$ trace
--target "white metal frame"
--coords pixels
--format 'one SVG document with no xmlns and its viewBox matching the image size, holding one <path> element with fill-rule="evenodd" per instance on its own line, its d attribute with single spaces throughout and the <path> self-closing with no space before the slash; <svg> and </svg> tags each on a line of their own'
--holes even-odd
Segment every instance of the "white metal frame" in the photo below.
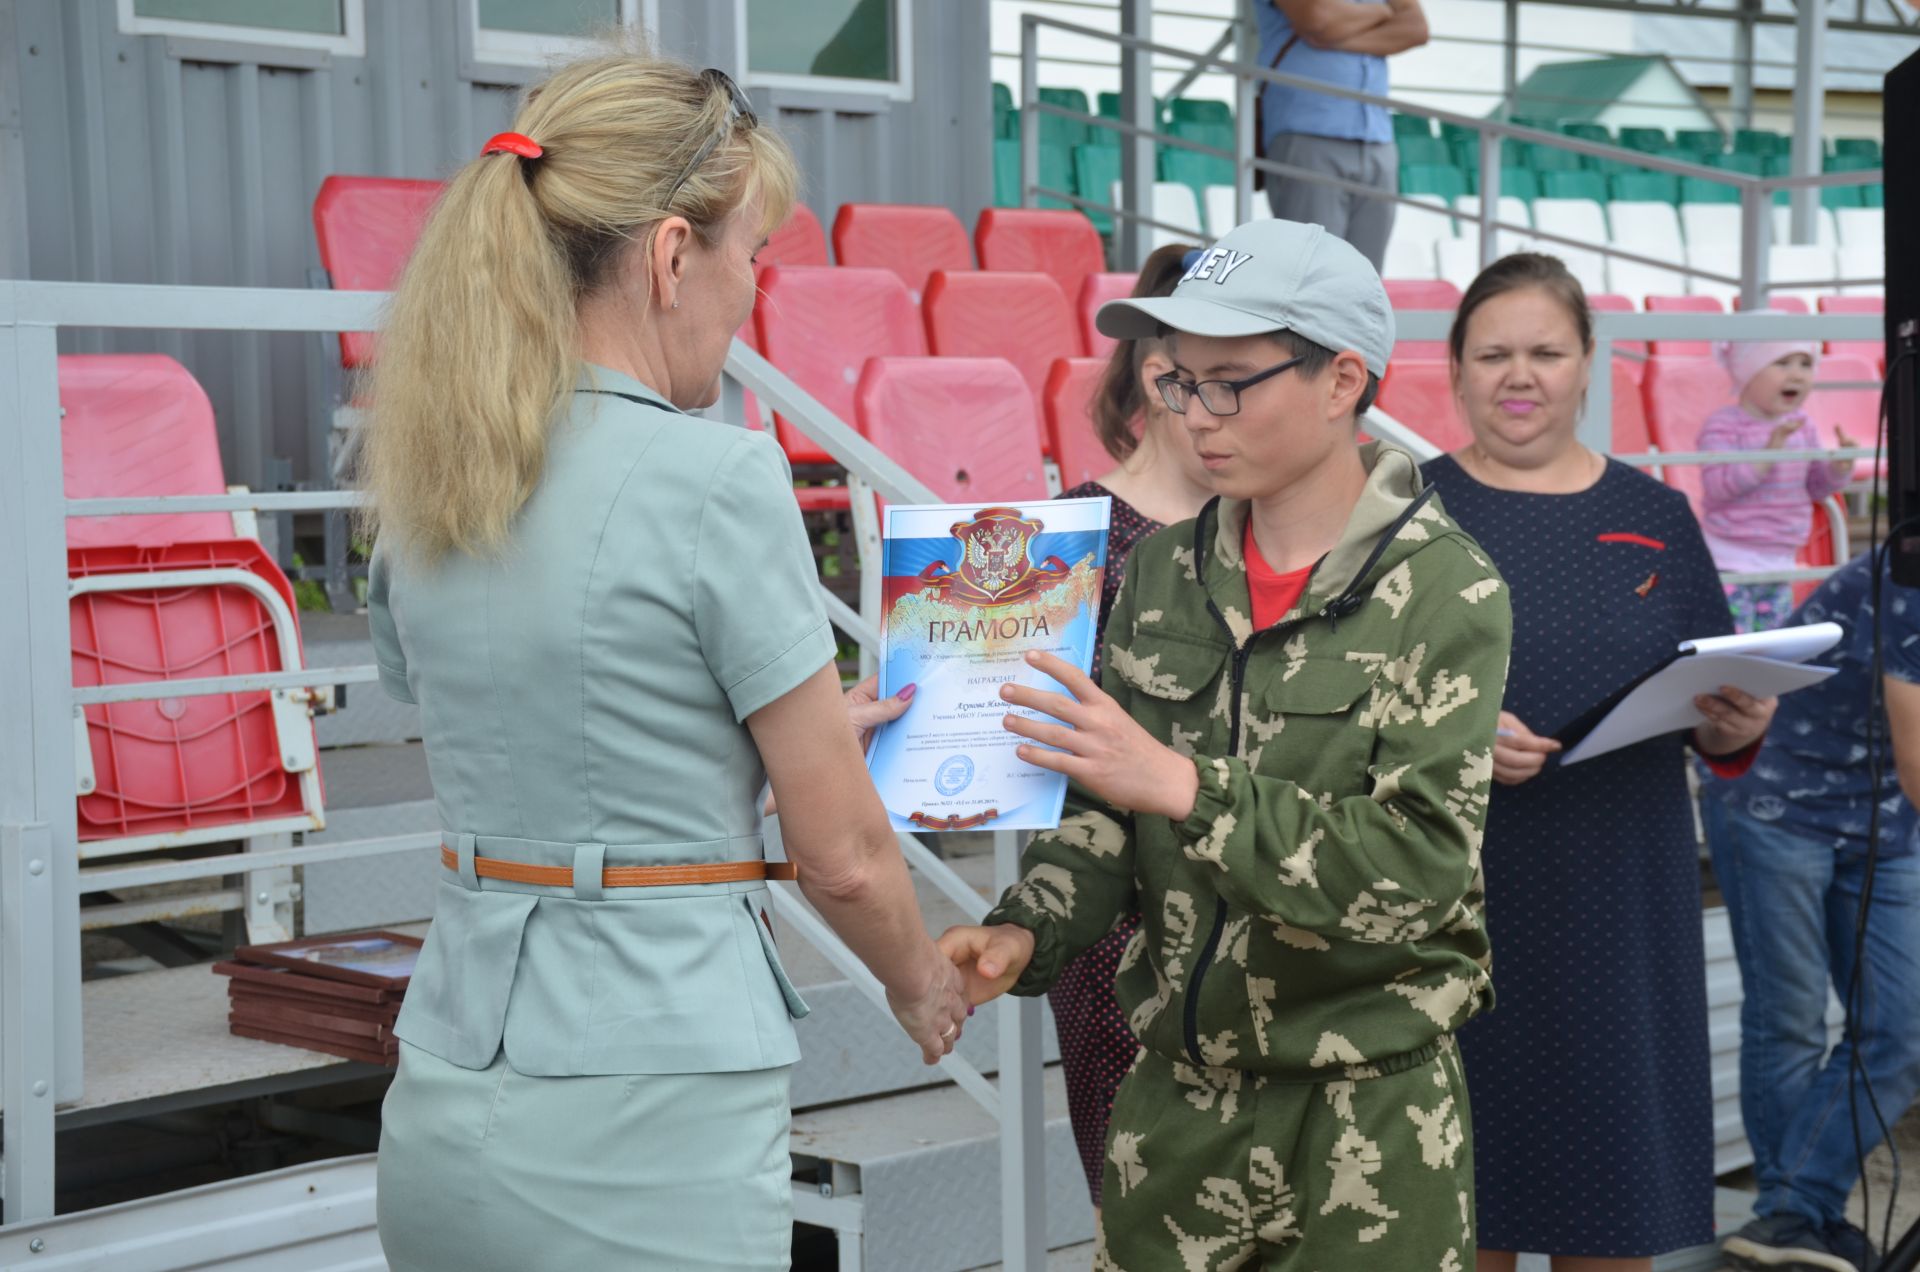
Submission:
<svg viewBox="0 0 1920 1272">
<path fill-rule="evenodd" d="M 358 58 L 365 56 L 366 26 L 363 0 L 337 0 L 341 8 L 343 33 L 338 36 L 212 21 L 146 17 L 135 13 L 135 0 L 117 0 L 118 28 L 122 34 L 145 36 L 175 36 L 279 47 L 315 49 L 341 56 Z"/>
<path fill-rule="evenodd" d="M 867 95 L 897 101 L 911 101 L 914 97 L 913 17 L 916 0 L 893 0 L 895 79 L 883 80 L 753 71 L 749 59 L 749 0 L 733 0 L 736 37 L 736 64 L 741 70 L 740 83 L 747 88 L 789 89 L 810 92 Z"/>
<path fill-rule="evenodd" d="M 1154 146 L 1172 146 L 1233 160 L 1236 167 L 1236 215 L 1243 222 L 1252 216 L 1252 176 L 1256 170 L 1401 204 L 1423 206 L 1415 198 L 1255 156 L 1252 129 L 1254 95 L 1264 82 L 1302 89 L 1469 128 L 1479 136 L 1480 207 L 1477 215 L 1460 217 L 1476 224 L 1482 267 L 1499 257 L 1498 239 L 1502 230 L 1552 245 L 1582 249 L 1740 288 L 1743 309 L 1764 308 L 1769 287 L 1767 250 L 1771 236 L 1771 201 L 1774 190 L 1791 190 L 1796 206 L 1795 229 L 1809 235 L 1818 187 L 1876 184 L 1884 177 L 1880 170 L 1760 178 L 1490 119 L 1468 116 L 1400 99 L 1374 95 L 1275 70 L 1251 60 L 1177 48 L 1125 30 L 1114 32 L 1033 14 L 1022 15 L 1020 111 L 1021 203 L 1030 208 L 1042 195 L 1115 216 L 1134 260 L 1144 259 L 1148 244 L 1139 227 L 1150 223 L 1139 209 L 1148 207 Z M 1740 272 L 1736 277 L 1625 250 L 1612 243 L 1594 244 L 1503 221 L 1498 218 L 1502 143 L 1506 138 L 1624 162 L 1646 169 L 1711 180 L 1739 188 L 1741 211 Z M 1129 138 L 1123 149 L 1134 154 L 1125 200 L 1108 204 L 1039 184 L 1039 115 L 1049 114 L 1119 131 Z M 1150 82 L 1152 55 L 1188 60 L 1194 66 L 1235 76 L 1236 138 L 1232 152 L 1163 133 L 1152 115 L 1150 98 L 1137 87 Z M 1113 44 L 1121 65 L 1125 120 L 1106 119 L 1039 100 L 1040 31 L 1054 30 Z M 1778 286 L 1838 287 L 1879 281 L 1867 279 L 1780 279 Z M 1124 0 L 1123 23 L 1138 10 L 1151 10 L 1149 0 Z"/>
<path fill-rule="evenodd" d="M 556 61 L 594 51 L 600 46 L 592 36 L 560 36 L 484 26 L 480 18 L 480 0 L 461 0 L 461 20 L 465 23 L 475 61 L 489 64 L 542 67 Z M 659 22 L 658 0 L 619 0 L 618 23 L 625 28 L 640 23 L 649 34 L 657 33 Z"/>
</svg>

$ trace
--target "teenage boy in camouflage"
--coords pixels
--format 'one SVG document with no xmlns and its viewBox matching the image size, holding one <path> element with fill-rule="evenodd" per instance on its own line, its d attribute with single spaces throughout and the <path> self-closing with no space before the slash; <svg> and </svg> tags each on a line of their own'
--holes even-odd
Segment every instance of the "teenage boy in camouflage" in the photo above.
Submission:
<svg viewBox="0 0 1920 1272">
<path fill-rule="evenodd" d="M 1407 452 L 1355 438 L 1393 344 L 1391 309 L 1378 276 L 1356 250 L 1318 227 L 1267 219 L 1236 228 L 1196 262 L 1169 298 L 1109 302 L 1099 329 L 1117 338 L 1170 333 L 1175 371 L 1160 382 L 1169 407 L 1183 416 L 1219 495 L 1194 520 L 1159 531 L 1135 550 L 1109 622 L 1102 688 L 1048 654 L 1034 660 L 1074 697 L 1009 687 L 1007 728 L 1026 738 L 1022 758 L 1073 778 L 1066 819 L 1027 848 L 1023 878 L 978 927 L 953 928 L 941 939 L 980 1002 L 1003 991 L 1036 996 L 1124 913 L 1144 918 L 1119 967 L 1116 995 L 1145 1049 L 1117 1094 L 1110 1125 L 1097 1267 L 1117 1272 L 1472 1268 L 1470 1118 L 1453 1030 L 1492 1002 L 1478 860 L 1511 633 L 1508 597 L 1496 569 L 1432 498 Z"/>
</svg>

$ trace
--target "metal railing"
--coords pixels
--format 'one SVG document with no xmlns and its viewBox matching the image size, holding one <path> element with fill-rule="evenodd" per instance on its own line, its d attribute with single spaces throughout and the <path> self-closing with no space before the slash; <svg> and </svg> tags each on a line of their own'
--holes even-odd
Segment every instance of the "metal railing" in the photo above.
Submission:
<svg viewBox="0 0 1920 1272">
<path fill-rule="evenodd" d="M 1478 209 L 1470 214 L 1448 209 L 1448 215 L 1475 223 L 1481 268 L 1498 258 L 1502 232 L 1738 288 L 1744 309 L 1763 307 L 1769 287 L 1836 287 L 1876 283 L 1878 279 L 1769 280 L 1768 248 L 1772 235 L 1771 205 L 1775 190 L 1816 192 L 1795 197 L 1796 237 L 1811 237 L 1818 189 L 1880 183 L 1880 169 L 1797 176 L 1759 177 L 1493 119 L 1470 116 L 1398 98 L 1375 95 L 1223 56 L 1218 48 L 1200 53 L 1141 37 L 1025 13 L 1021 26 L 1020 184 L 1023 207 L 1044 196 L 1141 224 L 1186 234 L 1194 228 L 1157 222 L 1147 211 L 1153 176 L 1136 170 L 1156 146 L 1168 146 L 1226 159 L 1233 162 L 1236 222 L 1252 219 L 1255 171 L 1315 183 L 1358 195 L 1434 212 L 1434 207 L 1419 198 L 1256 156 L 1253 126 L 1255 95 L 1265 83 L 1304 90 L 1471 130 L 1477 137 Z M 1605 243 L 1595 243 L 1499 219 L 1503 146 L 1507 140 L 1553 148 L 1681 178 L 1691 177 L 1735 187 L 1741 208 L 1740 267 L 1738 277 Z M 1228 74 L 1235 80 L 1235 149 L 1229 151 L 1180 137 L 1134 119 L 1097 116 L 1042 100 L 1039 94 L 1040 32 L 1051 30 L 1114 44 L 1121 57 L 1157 55 L 1185 61 L 1195 69 Z M 1122 133 L 1130 142 L 1122 148 L 1127 196 L 1116 204 L 1041 185 L 1039 167 L 1040 119 L 1044 114 Z"/>
<path fill-rule="evenodd" d="M 84 704 L 372 682 L 378 673 L 372 664 L 78 689 L 71 683 L 66 518 L 190 511 L 304 511 L 357 507 L 363 497 L 348 491 L 72 500 L 64 498 L 56 338 L 61 327 L 329 332 L 375 329 L 386 297 L 382 293 L 0 281 L 0 543 L 0 714 L 0 1135 L 0 1202 L 9 1225 L 53 1215 L 55 1106 L 83 1098 L 78 909 L 82 894 L 414 851 L 438 845 L 437 831 L 173 861 L 148 861 L 83 870 L 77 830 L 74 719 Z M 1009 1268 L 1041 1267 L 1045 1254 L 1040 1055 L 1041 1024 L 1038 1000 L 1008 998 L 1000 1006 L 998 1089 L 957 1054 L 944 1058 L 941 1070 L 999 1120 L 1003 1131 L 1004 1258 Z M 860 488 L 899 503 L 937 501 L 925 485 L 738 341 L 728 356 L 722 409 L 737 423 L 743 389 L 780 412 L 846 467 Z M 773 886 L 774 907 L 884 1012 L 885 991 L 789 884 Z M 903 856 L 973 920 L 987 905 L 958 874 L 912 838 L 902 835 Z M 873 614 L 859 615 L 822 589 L 833 622 L 870 652 L 879 646 Z M 1018 872 L 1019 836 L 995 835 L 996 880 L 1005 887 Z"/>
</svg>

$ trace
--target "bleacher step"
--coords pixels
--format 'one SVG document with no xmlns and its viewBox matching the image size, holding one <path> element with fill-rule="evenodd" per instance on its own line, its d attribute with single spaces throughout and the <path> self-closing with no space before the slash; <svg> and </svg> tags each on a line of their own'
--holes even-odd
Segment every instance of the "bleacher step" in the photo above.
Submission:
<svg viewBox="0 0 1920 1272">
<path fill-rule="evenodd" d="M 912 1268 L 919 1272 L 958 1272 L 991 1264 L 1000 1255 L 1000 1147 L 997 1121 L 960 1089 L 949 1086 L 795 1113 L 791 1143 L 797 1171 L 817 1162 L 823 1173 L 852 1182 L 861 1203 L 864 1267 L 877 1269 Z M 1092 1213 L 1067 1113 L 1064 1081 L 1056 1065 L 1044 1071 L 1046 1244 L 1053 1249 L 1087 1242 L 1092 1238 Z"/>
</svg>

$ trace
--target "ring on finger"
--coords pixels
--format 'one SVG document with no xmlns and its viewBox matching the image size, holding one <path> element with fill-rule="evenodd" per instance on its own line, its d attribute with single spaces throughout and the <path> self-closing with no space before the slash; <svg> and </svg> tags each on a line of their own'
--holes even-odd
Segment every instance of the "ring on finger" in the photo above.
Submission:
<svg viewBox="0 0 1920 1272">
<path fill-rule="evenodd" d="M 939 1035 L 942 1041 L 950 1041 L 955 1037 L 958 1031 L 958 1026 L 950 1024 L 947 1029 Z"/>
</svg>

